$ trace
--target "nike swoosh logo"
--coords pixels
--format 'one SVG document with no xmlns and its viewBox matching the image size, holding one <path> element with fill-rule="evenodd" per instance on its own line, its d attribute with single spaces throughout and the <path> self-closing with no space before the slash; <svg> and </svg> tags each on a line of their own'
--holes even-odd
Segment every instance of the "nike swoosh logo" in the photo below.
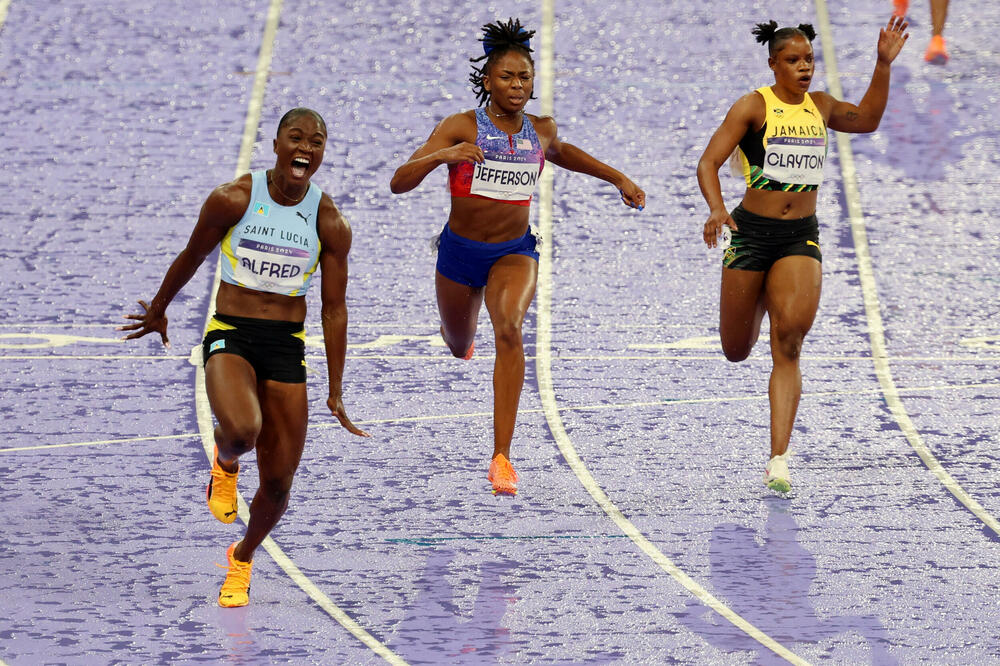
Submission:
<svg viewBox="0 0 1000 666">
<path fill-rule="evenodd" d="M 485 138 L 489 140 L 492 139 L 499 139 L 508 138 L 507 135 L 491 136 L 487 135 Z"/>
</svg>

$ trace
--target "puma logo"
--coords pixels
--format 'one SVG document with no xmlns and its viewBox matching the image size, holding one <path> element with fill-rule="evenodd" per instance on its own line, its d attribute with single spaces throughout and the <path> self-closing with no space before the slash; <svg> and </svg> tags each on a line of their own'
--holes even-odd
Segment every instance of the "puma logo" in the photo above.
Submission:
<svg viewBox="0 0 1000 666">
<path fill-rule="evenodd" d="M 308 225 L 309 221 L 308 217 L 310 216 L 303 215 L 301 212 L 297 211 L 296 210 L 296 215 L 300 217 L 304 220 L 304 223 Z"/>
</svg>

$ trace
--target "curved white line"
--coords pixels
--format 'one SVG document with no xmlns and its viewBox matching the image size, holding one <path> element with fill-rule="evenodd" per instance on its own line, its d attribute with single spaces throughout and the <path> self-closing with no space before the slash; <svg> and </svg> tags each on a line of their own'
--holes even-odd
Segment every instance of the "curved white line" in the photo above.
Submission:
<svg viewBox="0 0 1000 666">
<path fill-rule="evenodd" d="M 268 73 L 270 69 L 275 39 L 283 0 L 272 0 L 268 12 L 242 137 L 241 146 L 234 178 L 248 172 L 259 124 Z M 406 662 L 369 633 L 331 600 L 304 574 L 271 538 L 267 537 L 262 544 L 270 556 L 301 589 L 329 615 L 367 647 L 391 664 L 405 666 Z M 215 446 L 213 419 L 206 391 L 204 368 L 199 362 L 196 366 L 195 397 L 197 419 L 204 450 L 210 463 Z M 213 314 L 220 278 L 220 264 L 217 262 L 205 327 L 206 331 Z M 238 515 L 244 523 L 249 523 L 249 509 L 242 495 L 238 494 Z"/>
<path fill-rule="evenodd" d="M 577 478 L 604 512 L 647 556 L 703 603 L 755 640 L 793 664 L 804 664 L 808 663 L 740 616 L 682 571 L 651 542 L 640 531 L 617 507 L 608 497 L 583 463 L 564 428 L 557 403 L 551 369 L 552 234 L 552 169 L 547 169 L 542 175 L 539 194 L 539 224 L 542 237 L 547 241 L 541 245 L 537 293 L 536 371 L 540 397 L 547 422 L 560 451 Z M 542 115 L 553 115 L 554 54 L 553 50 L 554 0 L 543 0 L 543 16 L 539 59 L 541 64 L 540 95 Z"/>
<path fill-rule="evenodd" d="M 870 250 L 866 232 L 849 134 L 837 131 L 836 136 L 844 190 L 856 254 L 874 366 L 885 401 L 901 430 L 914 450 L 926 466 L 955 497 L 996 534 L 1000 537 L 1000 522 L 966 492 L 944 468 L 924 443 L 920 434 L 911 420 L 901 399 L 891 371 Z M 818 16 L 823 57 L 827 73 L 827 83 L 831 94 L 838 99 L 843 99 L 830 22 L 825 0 L 814 0 Z"/>
</svg>

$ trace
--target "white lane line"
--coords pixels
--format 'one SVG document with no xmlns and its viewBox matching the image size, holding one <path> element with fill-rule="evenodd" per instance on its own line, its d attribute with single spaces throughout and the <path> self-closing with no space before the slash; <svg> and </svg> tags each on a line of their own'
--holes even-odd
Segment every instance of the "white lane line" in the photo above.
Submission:
<svg viewBox="0 0 1000 666">
<path fill-rule="evenodd" d="M 0 448 L 0 455 L 8 453 L 31 451 L 49 450 L 63 448 L 96 446 L 114 444 L 131 444 L 139 442 L 144 442 L 193 438 L 200 437 L 201 433 L 182 433 L 172 435 L 150 436 L 126 438 L 55 444 L 19 447 L 4 448 Z"/>
<path fill-rule="evenodd" d="M 268 74 L 271 64 L 274 43 L 283 0 L 272 0 L 268 12 L 256 69 L 234 179 L 249 171 L 251 157 L 257 134 Z M 329 615 L 367 647 L 391 664 L 404 666 L 406 662 L 369 633 L 334 603 L 303 573 L 271 538 L 267 537 L 262 544 L 270 556 L 301 589 Z M 210 463 L 215 445 L 213 419 L 206 391 L 203 364 L 197 363 L 196 368 L 195 403 L 198 423 L 204 450 Z M 214 314 L 214 307 L 219 284 L 220 268 L 217 262 L 204 330 Z M 249 509 L 242 495 L 238 494 L 239 514 L 244 523 L 249 523 Z"/>
<path fill-rule="evenodd" d="M 30 360 L 34 361 L 55 360 L 109 360 L 118 362 L 124 360 L 168 360 L 175 361 L 177 360 L 186 361 L 190 360 L 188 355 L 167 355 L 163 354 L 157 355 L 76 355 L 42 354 L 24 354 L 12 355 L 0 354 L 0 361 L 11 360 Z"/>
<path fill-rule="evenodd" d="M 0 0 L 0 31 L 3 28 L 8 12 L 11 0 Z"/>
<path fill-rule="evenodd" d="M 644 361 L 657 362 L 712 361 L 730 363 L 717 354 L 704 356 L 691 354 L 665 355 L 652 353 L 631 355 L 620 354 L 592 355 L 561 353 L 555 356 L 558 360 L 587 361 Z M 41 354 L 0 354 L 0 361 L 89 360 L 105 360 L 118 362 L 124 360 L 165 360 L 190 362 L 190 355 L 137 355 L 125 354 L 87 355 Z M 452 363 L 452 356 L 430 353 L 426 354 L 347 354 L 345 360 L 362 361 L 408 360 L 424 363 L 437 362 Z M 990 357 L 954 356 L 930 356 L 912 357 L 891 357 L 887 361 L 898 364 L 935 362 L 940 363 L 973 364 L 1000 363 L 1000 356 Z M 870 354 L 859 357 L 845 356 L 815 356 L 803 357 L 803 362 L 871 362 Z M 770 363 L 769 357 L 761 353 L 752 356 L 742 363 L 762 362 Z M 495 354 L 476 354 L 472 362 L 493 362 Z M 305 360 L 323 360 L 324 356 L 307 354 Z M 535 355 L 525 354 L 526 361 L 537 360 Z"/>
<path fill-rule="evenodd" d="M 894 418 L 914 450 L 928 469 L 955 497 L 996 534 L 1000 537 L 1000 522 L 964 490 L 960 485 L 944 468 L 924 443 L 920 434 L 910 418 L 901 399 L 891 371 L 873 266 L 864 220 L 849 134 L 837 131 L 836 136 L 844 190 L 857 259 L 869 334 L 872 358 L 883 396 Z M 814 0 L 818 16 L 823 57 L 826 69 L 828 89 L 835 98 L 844 99 L 833 43 L 832 31 L 825 0 Z"/>
<path fill-rule="evenodd" d="M 558 407 L 559 413 L 650 408 L 660 408 L 677 405 L 753 402 L 767 400 L 766 394 L 751 396 L 714 396 L 710 398 L 692 398 L 672 399 L 668 398 L 652 401 L 640 401 L 624 403 L 606 403 Z M 118 444 L 130 444 L 138 442 L 202 437 L 201 432 L 154 436 L 144 436 L 91 441 L 4 448 L 0 447 L 0 454 L 68 448 Z M 493 416 L 493 411 L 438 414 L 354 421 L 356 425 L 363 426 L 488 418 Z M 988 382 L 971 384 L 928 386 L 900 389 L 900 393 L 917 393 L 966 390 L 986 388 L 1000 388 L 1000 382 Z M 881 393 L 881 389 L 804 392 L 801 399 L 856 396 Z M 311 429 L 341 429 L 340 423 L 318 423 L 310 426 Z M 518 410 L 518 416 L 544 413 L 544 409 L 532 408 L 522 408 Z"/>
<path fill-rule="evenodd" d="M 603 491 L 580 458 L 563 426 L 555 395 L 551 367 L 551 354 L 552 248 L 553 244 L 552 205 L 552 169 L 546 169 L 541 179 L 539 197 L 539 224 L 541 233 L 546 242 L 541 245 L 537 294 L 536 372 L 543 409 L 551 431 L 561 453 L 580 482 L 610 519 L 653 561 L 703 603 L 742 631 L 791 663 L 803 665 L 807 662 L 773 639 L 728 607 L 682 571 L 651 542 L 624 515 Z M 553 115 L 554 55 L 554 0 L 542 0 L 542 22 L 540 56 L 541 67 L 540 94 L 542 115 Z"/>
</svg>

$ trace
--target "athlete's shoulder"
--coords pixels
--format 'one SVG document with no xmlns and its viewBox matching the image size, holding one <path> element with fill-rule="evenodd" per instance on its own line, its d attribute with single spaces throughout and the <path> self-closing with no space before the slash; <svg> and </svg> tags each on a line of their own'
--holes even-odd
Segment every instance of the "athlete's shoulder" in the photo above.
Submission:
<svg viewBox="0 0 1000 666">
<path fill-rule="evenodd" d="M 324 192 L 321 196 L 319 204 L 317 230 L 324 245 L 328 247 L 331 243 L 337 246 L 343 247 L 345 243 L 349 248 L 352 231 L 348 221 L 328 194 Z"/>
<path fill-rule="evenodd" d="M 321 220 L 325 218 L 333 220 L 334 222 L 345 221 L 342 214 L 330 195 L 321 191 L 319 206 L 319 214 Z"/>
<path fill-rule="evenodd" d="M 477 124 L 476 112 L 473 108 L 465 111 L 458 112 L 445 117 L 439 124 L 439 127 L 449 126 L 450 127 L 459 127 L 466 128 L 471 127 L 475 128 Z"/>
<path fill-rule="evenodd" d="M 557 123 L 553 116 L 547 115 L 543 115 L 525 114 L 538 134 L 544 136 L 552 137 L 556 135 L 557 129 Z"/>
<path fill-rule="evenodd" d="M 470 110 L 455 113 L 445 117 L 437 124 L 432 134 L 442 135 L 454 139 L 468 140 L 470 133 L 474 138 L 478 131 L 478 128 L 475 111 L 470 109 Z"/>
<path fill-rule="evenodd" d="M 729 115 L 737 119 L 750 120 L 758 120 L 763 123 L 763 118 L 766 113 L 766 104 L 763 96 L 758 90 L 754 90 L 743 95 L 734 102 L 730 110 Z"/>
<path fill-rule="evenodd" d="M 813 105 L 817 107 L 826 119 L 829 115 L 830 111 L 837 101 L 832 95 L 824 91 L 812 91 L 807 94 L 807 98 L 812 100 Z"/>
<path fill-rule="evenodd" d="M 251 173 L 247 173 L 237 177 L 233 180 L 218 186 L 213 190 L 210 196 L 214 195 L 226 197 L 244 197 L 248 200 L 251 194 L 253 181 Z"/>
<path fill-rule="evenodd" d="M 232 181 L 220 185 L 213 189 L 206 199 L 202 209 L 209 212 L 212 218 L 217 219 L 220 223 L 232 225 L 236 223 L 243 215 L 249 206 L 252 189 L 252 177 L 249 173 L 238 177 Z"/>
</svg>

